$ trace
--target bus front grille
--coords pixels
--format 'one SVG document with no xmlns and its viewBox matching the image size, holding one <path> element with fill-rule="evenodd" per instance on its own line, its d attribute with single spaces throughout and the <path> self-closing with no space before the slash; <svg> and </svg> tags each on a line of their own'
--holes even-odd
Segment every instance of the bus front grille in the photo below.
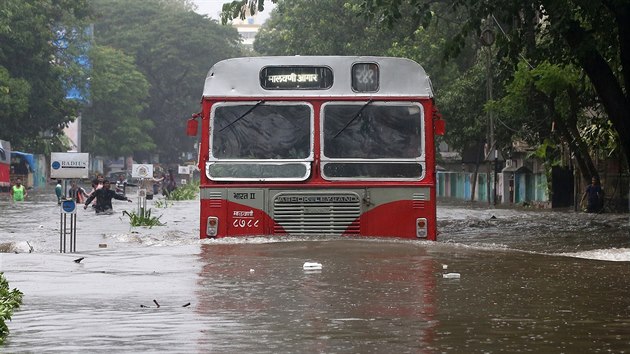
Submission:
<svg viewBox="0 0 630 354">
<path fill-rule="evenodd" d="M 360 228 L 359 217 L 361 213 L 361 207 L 360 198 L 355 193 L 340 193 L 336 194 L 318 193 L 281 193 L 274 198 L 273 209 L 273 217 L 276 223 L 274 227 L 274 233 L 284 233 L 302 235 L 317 235 L 321 234 L 336 235 L 360 235 Z"/>
</svg>

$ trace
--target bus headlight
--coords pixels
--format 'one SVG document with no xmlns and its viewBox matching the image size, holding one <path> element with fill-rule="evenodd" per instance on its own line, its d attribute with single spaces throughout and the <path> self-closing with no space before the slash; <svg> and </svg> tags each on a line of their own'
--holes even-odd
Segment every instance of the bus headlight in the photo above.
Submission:
<svg viewBox="0 0 630 354">
<path fill-rule="evenodd" d="M 215 237 L 217 236 L 218 228 L 218 217 L 208 217 L 207 219 L 206 234 L 209 237 Z"/>
<path fill-rule="evenodd" d="M 427 228 L 428 230 L 427 223 L 427 219 L 425 218 L 417 218 L 416 221 L 416 237 L 419 238 L 426 238 L 427 236 Z"/>
</svg>

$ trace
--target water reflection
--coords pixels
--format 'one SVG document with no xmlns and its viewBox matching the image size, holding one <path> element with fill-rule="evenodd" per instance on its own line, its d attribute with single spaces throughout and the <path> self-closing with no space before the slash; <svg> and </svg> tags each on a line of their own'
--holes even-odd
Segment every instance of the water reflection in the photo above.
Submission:
<svg viewBox="0 0 630 354">
<path fill-rule="evenodd" d="M 332 352 L 345 351 L 360 352 L 405 351 L 411 347 L 423 348 L 430 342 L 434 331 L 436 266 L 423 248 L 411 243 L 368 242 L 356 240 L 333 240 L 271 243 L 252 245 L 201 245 L 200 261 L 203 265 L 198 282 L 197 298 L 201 301 L 196 309 L 202 317 L 220 315 L 223 320 L 231 323 L 227 332 L 224 327 L 204 329 L 207 338 L 232 337 L 224 346 L 215 349 L 240 351 L 257 346 L 265 352 Z M 302 266 L 306 259 L 323 264 L 322 270 L 317 272 L 303 271 Z"/>
</svg>

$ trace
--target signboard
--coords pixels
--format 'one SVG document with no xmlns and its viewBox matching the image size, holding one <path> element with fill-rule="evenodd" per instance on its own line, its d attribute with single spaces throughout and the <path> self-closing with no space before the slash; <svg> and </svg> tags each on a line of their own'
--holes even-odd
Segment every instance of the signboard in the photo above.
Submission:
<svg viewBox="0 0 630 354">
<path fill-rule="evenodd" d="M 76 203 L 74 200 L 70 199 L 66 200 L 63 200 L 61 204 L 61 209 L 63 213 L 68 214 L 72 214 L 76 212 Z"/>
<path fill-rule="evenodd" d="M 260 73 L 260 83 L 263 88 L 268 90 L 279 89 L 329 89 L 333 83 L 333 74 L 331 69 L 327 67 L 301 66 L 269 66 L 262 69 Z"/>
<path fill-rule="evenodd" d="M 153 165 L 151 164 L 132 164 L 132 177 L 135 178 L 139 178 L 143 179 L 148 178 L 153 178 Z"/>
<path fill-rule="evenodd" d="M 190 174 L 190 170 L 188 165 L 184 166 L 178 166 L 178 174 L 182 175 L 186 175 Z"/>
<path fill-rule="evenodd" d="M 78 178 L 89 178 L 89 153 L 57 153 L 53 152 L 51 155 L 50 177 L 54 179 L 63 179 L 67 178 L 71 179 Z"/>
</svg>

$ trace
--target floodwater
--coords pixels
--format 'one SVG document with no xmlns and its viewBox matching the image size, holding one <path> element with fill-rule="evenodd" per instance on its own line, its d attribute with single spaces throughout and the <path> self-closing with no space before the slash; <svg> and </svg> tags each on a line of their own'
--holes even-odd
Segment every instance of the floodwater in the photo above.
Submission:
<svg viewBox="0 0 630 354">
<path fill-rule="evenodd" d="M 9 252 L 0 254 L 0 268 L 12 287 L 24 292 L 23 305 L 13 314 L 8 340 L 0 352 L 17 353 L 63 352 L 274 353 L 576 353 L 630 353 L 630 231 L 628 215 L 608 214 L 594 215 L 563 211 L 493 209 L 441 203 L 438 210 L 439 242 L 340 238 L 253 238 L 198 240 L 198 201 L 175 202 L 164 207 L 148 202 L 165 226 L 131 228 L 121 210 L 135 210 L 136 204 L 114 201 L 115 215 L 97 216 L 81 209 L 77 214 L 77 253 L 60 253 L 60 212 L 50 192 L 19 204 L 0 199 L 0 246 Z M 320 262 L 321 270 L 303 270 L 304 262 Z M 447 273 L 458 273 L 460 278 L 444 278 Z"/>
</svg>

